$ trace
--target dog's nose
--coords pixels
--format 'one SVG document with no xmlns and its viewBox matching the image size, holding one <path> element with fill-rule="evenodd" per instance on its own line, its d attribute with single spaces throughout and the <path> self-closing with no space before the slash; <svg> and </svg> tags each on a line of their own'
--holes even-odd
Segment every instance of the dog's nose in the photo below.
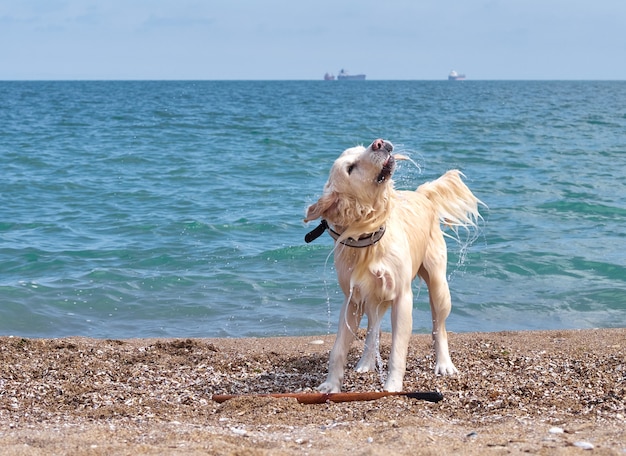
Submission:
<svg viewBox="0 0 626 456">
<path fill-rule="evenodd" d="M 380 138 L 375 140 L 374 141 L 371 146 L 372 151 L 377 151 L 383 149 L 390 153 L 393 149 L 393 145 L 390 143 Z"/>
</svg>

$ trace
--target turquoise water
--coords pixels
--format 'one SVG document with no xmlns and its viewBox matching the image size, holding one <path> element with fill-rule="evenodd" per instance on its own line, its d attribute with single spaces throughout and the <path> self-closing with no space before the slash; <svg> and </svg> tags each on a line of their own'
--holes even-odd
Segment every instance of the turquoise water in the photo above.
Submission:
<svg viewBox="0 0 626 456">
<path fill-rule="evenodd" d="M 398 82 L 370 81 L 359 83 L 304 81 L 300 82 L 0 82 L 0 333 L 32 337 L 81 335 L 104 338 L 262 336 L 334 333 L 342 300 L 329 254 L 333 243 L 327 235 L 307 246 L 302 237 L 313 227 L 302 224 L 303 210 L 319 196 L 331 163 L 344 148 L 382 137 L 390 140 L 416 163 L 402 162 L 395 178 L 397 188 L 411 189 L 451 168 L 462 169 L 473 192 L 489 206 L 474 242 L 450 243 L 450 284 L 454 303 L 447 327 L 456 332 L 626 326 L 626 82 Z M 414 331 L 428 333 L 430 323 L 427 290 L 415 283 Z"/>
</svg>

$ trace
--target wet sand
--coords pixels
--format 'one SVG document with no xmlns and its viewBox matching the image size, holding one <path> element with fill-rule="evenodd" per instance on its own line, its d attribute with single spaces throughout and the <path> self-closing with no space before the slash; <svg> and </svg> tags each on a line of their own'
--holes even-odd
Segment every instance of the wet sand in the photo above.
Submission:
<svg viewBox="0 0 626 456">
<path fill-rule="evenodd" d="M 429 335 L 414 335 L 410 346 L 405 379 L 405 391 L 440 391 L 445 397 L 439 404 L 402 397 L 389 397 L 373 401 L 304 405 L 290 398 L 241 397 L 219 404 L 212 400 L 212 394 L 253 394 L 311 391 L 325 378 L 328 355 L 335 336 L 245 339 L 168 339 L 102 340 L 82 338 L 44 339 L 0 338 L 0 454 L 29 455 L 49 454 L 130 455 L 172 454 L 277 455 L 306 454 L 324 455 L 507 454 L 579 454 L 589 448 L 595 454 L 626 455 L 626 329 L 450 334 L 450 351 L 460 374 L 454 377 L 433 376 L 434 356 Z M 372 391 L 381 389 L 380 373 L 359 374 L 353 371 L 364 342 L 361 334 L 351 351 L 343 391 Z M 389 353 L 390 335 L 382 334 L 381 353 L 384 361 Z"/>
</svg>

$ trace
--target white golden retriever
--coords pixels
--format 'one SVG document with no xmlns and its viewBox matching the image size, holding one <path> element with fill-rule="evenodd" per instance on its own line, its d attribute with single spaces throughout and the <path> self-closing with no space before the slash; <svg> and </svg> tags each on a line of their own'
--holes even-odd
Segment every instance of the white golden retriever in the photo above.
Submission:
<svg viewBox="0 0 626 456">
<path fill-rule="evenodd" d="M 433 337 L 436 356 L 435 373 L 445 375 L 458 373 L 449 355 L 445 321 L 451 310 L 451 300 L 446 275 L 447 249 L 440 223 L 454 228 L 474 226 L 479 217 L 478 206 L 480 202 L 463 182 L 459 171 L 451 170 L 435 181 L 423 184 L 415 191 L 396 191 L 391 178 L 396 166 L 396 161 L 407 157 L 392 155 L 393 144 L 378 138 L 367 148 L 362 146 L 346 149 L 334 163 L 321 198 L 307 209 L 305 222 L 322 218 L 322 223 L 305 238 L 308 243 L 327 230 L 335 240 L 335 264 L 339 283 L 345 295 L 336 340 L 330 354 L 328 377 L 318 388 L 321 392 L 340 392 L 348 351 L 364 312 L 369 320 L 364 352 L 356 367 L 358 373 L 376 369 L 377 340 L 383 315 L 391 306 L 392 342 L 384 390 L 389 391 L 402 391 L 409 340 L 412 332 L 412 317 L 413 297 L 411 282 L 418 275 L 427 283 L 433 322 Z"/>
</svg>

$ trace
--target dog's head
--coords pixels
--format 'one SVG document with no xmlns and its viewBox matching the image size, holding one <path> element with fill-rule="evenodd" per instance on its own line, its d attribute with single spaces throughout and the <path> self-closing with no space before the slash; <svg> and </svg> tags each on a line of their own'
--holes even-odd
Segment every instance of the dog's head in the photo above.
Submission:
<svg viewBox="0 0 626 456">
<path fill-rule="evenodd" d="M 389 197 L 389 192 L 393 190 L 393 182 L 391 178 L 396 167 L 396 161 L 407 158 L 399 155 L 392 155 L 393 146 L 390 142 L 378 138 L 368 147 L 359 146 L 347 149 L 337 158 L 332 167 L 322 197 L 307 209 L 305 222 L 321 218 L 326 220 L 330 224 L 343 231 L 354 227 L 355 231 L 366 230 L 369 225 L 379 225 L 372 228 L 377 229 L 382 225 L 386 216 Z"/>
</svg>

